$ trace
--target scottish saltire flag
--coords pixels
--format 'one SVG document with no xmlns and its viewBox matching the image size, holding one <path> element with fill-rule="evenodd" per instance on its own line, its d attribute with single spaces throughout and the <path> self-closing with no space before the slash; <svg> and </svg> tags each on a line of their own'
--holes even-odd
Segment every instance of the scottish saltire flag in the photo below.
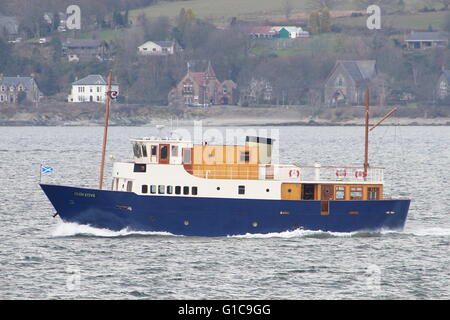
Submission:
<svg viewBox="0 0 450 320">
<path fill-rule="evenodd" d="M 49 166 L 42 166 L 41 169 L 41 173 L 46 174 L 52 173 L 53 172 L 53 168 Z"/>
</svg>

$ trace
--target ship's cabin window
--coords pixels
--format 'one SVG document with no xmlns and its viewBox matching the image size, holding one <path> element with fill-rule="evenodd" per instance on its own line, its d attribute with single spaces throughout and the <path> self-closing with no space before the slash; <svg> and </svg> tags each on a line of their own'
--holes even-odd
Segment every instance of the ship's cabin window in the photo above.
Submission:
<svg viewBox="0 0 450 320">
<path fill-rule="evenodd" d="M 147 157 L 147 150 L 146 145 L 142 145 L 142 155 L 143 157 Z"/>
<path fill-rule="evenodd" d="M 198 193 L 198 187 L 195 186 L 191 188 L 191 194 L 193 195 L 197 195 Z"/>
<path fill-rule="evenodd" d="M 176 157 L 178 157 L 178 146 L 171 146 L 171 156 Z"/>
<path fill-rule="evenodd" d="M 368 200 L 379 200 L 379 187 L 368 187 Z"/>
<path fill-rule="evenodd" d="M 158 194 L 164 194 L 165 192 L 165 186 L 163 185 L 159 185 L 158 188 Z"/>
<path fill-rule="evenodd" d="M 176 186 L 175 189 L 175 194 L 180 195 L 181 193 L 181 186 Z"/>
<path fill-rule="evenodd" d="M 157 147 L 156 145 L 152 145 L 151 148 L 151 156 L 156 156 L 157 154 Z"/>
<path fill-rule="evenodd" d="M 167 186 L 166 193 L 168 194 L 172 194 L 173 192 L 173 186 Z"/>
<path fill-rule="evenodd" d="M 146 164 L 134 164 L 134 172 L 146 172 Z"/>
<path fill-rule="evenodd" d="M 142 193 L 144 194 L 148 193 L 148 185 L 142 185 L 141 190 Z"/>
<path fill-rule="evenodd" d="M 362 187 L 351 187 L 350 190 L 350 200 L 362 200 Z"/>
<path fill-rule="evenodd" d="M 250 151 L 241 151 L 240 154 L 240 161 L 243 162 L 247 163 L 250 162 Z"/>
<path fill-rule="evenodd" d="M 183 195 L 188 195 L 189 193 L 189 187 L 188 186 L 184 186 L 183 189 Z"/>
<path fill-rule="evenodd" d="M 238 194 L 242 194 L 241 195 L 245 194 L 245 186 L 243 185 L 239 185 L 238 188 Z"/>
<path fill-rule="evenodd" d="M 157 186 L 155 185 L 151 185 L 150 188 L 150 193 L 152 194 L 156 194 Z"/>
<path fill-rule="evenodd" d="M 335 189 L 335 199 L 338 200 L 345 200 L 345 187 L 341 186 L 336 186 Z"/>
<path fill-rule="evenodd" d="M 314 200 L 315 198 L 315 185 L 313 184 L 303 184 L 302 187 L 302 199 L 305 200 Z"/>
<path fill-rule="evenodd" d="M 132 192 L 132 188 L 133 182 L 131 181 L 127 181 L 127 192 Z"/>
<path fill-rule="evenodd" d="M 141 147 L 140 144 L 136 143 L 133 145 L 133 149 L 134 155 L 135 157 L 140 158 L 142 155 L 141 151 Z"/>
<path fill-rule="evenodd" d="M 191 164 L 192 159 L 191 158 L 191 149 L 188 149 L 184 148 L 183 151 L 183 163 L 186 164 Z"/>
</svg>

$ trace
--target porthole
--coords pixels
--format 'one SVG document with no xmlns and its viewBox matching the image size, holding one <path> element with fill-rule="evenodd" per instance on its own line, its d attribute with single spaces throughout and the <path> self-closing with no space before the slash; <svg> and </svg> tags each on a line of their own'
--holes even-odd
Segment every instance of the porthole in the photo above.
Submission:
<svg viewBox="0 0 450 320">
<path fill-rule="evenodd" d="M 269 190 L 267 187 L 266 192 L 270 192 L 270 188 Z"/>
<path fill-rule="evenodd" d="M 255 227 L 259 226 L 258 225 L 258 223 L 256 222 L 252 222 L 252 226 Z"/>
<path fill-rule="evenodd" d="M 220 187 L 215 188 L 218 190 L 220 190 Z"/>
</svg>

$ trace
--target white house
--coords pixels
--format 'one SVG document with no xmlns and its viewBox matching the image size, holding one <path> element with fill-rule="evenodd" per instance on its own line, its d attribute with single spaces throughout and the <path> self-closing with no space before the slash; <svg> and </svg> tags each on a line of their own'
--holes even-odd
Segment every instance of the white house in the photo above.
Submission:
<svg viewBox="0 0 450 320">
<path fill-rule="evenodd" d="M 177 47 L 175 41 L 148 41 L 138 47 L 138 54 L 143 55 L 170 55 L 174 54 L 177 49 Z"/>
<path fill-rule="evenodd" d="M 86 77 L 76 81 L 72 83 L 72 88 L 71 93 L 68 97 L 68 102 L 97 102 L 102 103 L 106 102 L 107 93 L 108 89 L 108 84 L 106 80 L 100 75 L 90 75 Z M 119 87 L 117 83 L 113 81 L 111 91 L 119 91 Z"/>
</svg>

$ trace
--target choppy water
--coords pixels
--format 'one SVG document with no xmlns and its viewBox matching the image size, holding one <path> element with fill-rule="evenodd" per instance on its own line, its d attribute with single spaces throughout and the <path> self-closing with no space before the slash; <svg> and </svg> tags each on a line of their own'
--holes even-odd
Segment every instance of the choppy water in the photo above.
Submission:
<svg viewBox="0 0 450 320">
<path fill-rule="evenodd" d="M 0 299 L 7 299 L 450 299 L 450 208 L 450 127 L 379 127 L 371 135 L 371 164 L 385 166 L 386 192 L 394 196 L 405 196 L 413 199 L 404 232 L 350 233 L 332 233 L 302 230 L 268 235 L 250 235 L 218 238 L 184 237 L 161 233 L 137 232 L 126 230 L 118 232 L 65 223 L 51 216 L 54 210 L 38 186 L 40 163 L 53 166 L 55 170 L 51 176 L 44 176 L 43 181 L 90 187 L 97 186 L 103 128 L 87 127 L 30 127 L 20 128 L 0 127 Z M 324 165 L 361 164 L 363 132 L 361 127 L 278 127 L 282 162 L 294 162 L 308 165 L 318 162 Z M 108 143 L 108 154 L 118 160 L 130 157 L 132 151 L 128 138 L 155 135 L 157 130 L 150 128 L 112 127 Z M 113 159 L 109 159 L 106 174 L 108 178 Z"/>
</svg>

